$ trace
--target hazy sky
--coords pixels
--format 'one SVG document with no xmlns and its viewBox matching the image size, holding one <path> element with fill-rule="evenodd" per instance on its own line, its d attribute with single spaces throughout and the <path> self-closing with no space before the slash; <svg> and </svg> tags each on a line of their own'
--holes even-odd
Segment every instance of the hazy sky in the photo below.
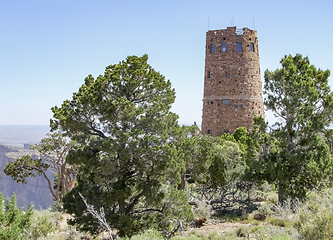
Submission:
<svg viewBox="0 0 333 240">
<path fill-rule="evenodd" d="M 78 90 L 87 75 L 91 74 L 95 77 L 103 73 L 106 66 L 117 63 L 130 55 L 149 54 L 149 64 L 169 79 L 176 90 L 177 100 L 172 109 L 178 114 L 180 123 L 190 124 L 194 122 L 201 123 L 204 72 L 205 46 L 205 35 L 207 30 L 222 29 L 234 25 L 240 28 L 247 27 L 258 30 L 260 60 L 262 73 L 267 69 L 274 70 L 280 67 L 279 62 L 284 55 L 299 53 L 309 57 L 312 64 L 319 68 L 333 70 L 332 26 L 333 22 L 333 0 L 279 0 L 271 1 L 265 0 L 239 1 L 207 0 L 203 1 L 161 0 L 148 1 L 134 0 L 98 0 L 94 1 L 76 0 L 0 0 L 0 125 L 47 125 L 52 115 L 50 108 L 55 105 L 60 106 L 63 101 L 72 97 L 72 93 Z M 268 112 L 267 121 L 274 121 Z"/>
</svg>

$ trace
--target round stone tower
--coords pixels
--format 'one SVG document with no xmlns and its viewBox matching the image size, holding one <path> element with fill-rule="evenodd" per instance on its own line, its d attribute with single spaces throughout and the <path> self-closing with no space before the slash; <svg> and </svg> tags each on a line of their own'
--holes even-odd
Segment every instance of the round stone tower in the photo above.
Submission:
<svg viewBox="0 0 333 240">
<path fill-rule="evenodd" d="M 206 52 L 205 67 L 204 90 L 203 104 L 202 125 L 202 133 L 214 136 L 219 136 L 227 132 L 232 133 L 236 128 L 244 126 L 248 129 L 252 129 L 254 115 L 265 116 L 263 103 L 262 86 L 260 75 L 260 70 L 257 31 L 246 28 L 238 29 L 235 27 L 228 27 L 227 29 L 217 30 L 211 30 L 206 33 Z"/>
</svg>

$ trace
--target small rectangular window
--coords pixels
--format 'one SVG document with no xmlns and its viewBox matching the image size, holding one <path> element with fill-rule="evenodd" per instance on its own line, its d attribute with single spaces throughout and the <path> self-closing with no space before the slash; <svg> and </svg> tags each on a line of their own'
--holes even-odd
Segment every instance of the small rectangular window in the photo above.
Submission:
<svg viewBox="0 0 333 240">
<path fill-rule="evenodd" d="M 229 78 L 230 76 L 230 74 L 226 74 L 226 77 Z"/>
<path fill-rule="evenodd" d="M 215 44 L 211 44 L 211 47 L 210 52 L 213 53 L 215 52 Z"/>
<path fill-rule="evenodd" d="M 235 105 L 234 104 L 234 108 L 237 108 L 239 106 Z"/>
<path fill-rule="evenodd" d="M 222 43 L 221 46 L 221 52 L 228 52 L 227 43 Z"/>
<path fill-rule="evenodd" d="M 250 51 L 253 52 L 254 52 L 254 43 L 250 43 Z"/>
<path fill-rule="evenodd" d="M 228 99 L 223 99 L 222 102 L 224 104 L 229 104 L 230 102 L 230 100 Z"/>
<path fill-rule="evenodd" d="M 212 130 L 208 130 L 207 133 L 208 135 L 212 135 Z"/>
<path fill-rule="evenodd" d="M 239 105 L 239 108 L 242 108 L 242 105 Z"/>
<path fill-rule="evenodd" d="M 224 133 L 229 133 L 229 129 L 224 129 Z"/>
<path fill-rule="evenodd" d="M 208 78 L 211 78 L 211 73 L 212 72 L 208 71 Z"/>
<path fill-rule="evenodd" d="M 235 48 L 236 52 L 242 52 L 242 43 L 240 42 L 236 42 L 236 50 Z"/>
</svg>

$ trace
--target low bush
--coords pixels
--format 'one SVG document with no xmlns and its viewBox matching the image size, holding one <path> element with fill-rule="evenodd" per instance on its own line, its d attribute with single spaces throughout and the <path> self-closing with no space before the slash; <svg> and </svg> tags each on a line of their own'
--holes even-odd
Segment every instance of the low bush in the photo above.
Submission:
<svg viewBox="0 0 333 240">
<path fill-rule="evenodd" d="M 293 225 L 291 221 L 287 220 L 281 219 L 270 217 L 268 219 L 267 217 L 267 222 L 272 225 L 282 227 L 291 227 Z"/>
<path fill-rule="evenodd" d="M 0 240 L 11 240 L 22 239 L 22 237 L 26 235 L 26 232 L 30 229 L 32 222 L 33 210 L 33 206 L 30 204 L 25 214 L 22 209 L 17 207 L 16 197 L 15 192 L 10 199 L 9 197 L 5 203 L 2 193 L 0 193 Z"/>
<path fill-rule="evenodd" d="M 148 230 L 140 234 L 134 235 L 130 238 L 125 237 L 121 239 L 123 240 L 164 240 L 164 238 L 160 232 L 156 230 Z"/>
<path fill-rule="evenodd" d="M 251 229 L 247 226 L 243 225 L 239 225 L 236 230 L 236 233 L 237 237 L 248 237 L 250 230 Z"/>
<path fill-rule="evenodd" d="M 254 231 L 254 236 L 256 240 L 262 240 L 281 239 L 289 239 L 291 240 L 298 239 L 298 233 L 296 229 L 292 228 L 285 228 L 276 226 L 269 224 L 259 229 L 255 232 Z"/>
<path fill-rule="evenodd" d="M 197 206 L 192 209 L 193 213 L 196 218 L 206 218 L 204 219 L 209 220 L 211 218 L 212 212 L 212 206 L 206 203 L 206 201 L 199 201 L 197 205 Z"/>
<path fill-rule="evenodd" d="M 27 235 L 31 238 L 36 240 L 40 238 L 41 237 L 45 237 L 49 235 L 47 234 L 53 233 L 58 230 L 59 230 L 60 226 L 59 222 L 60 222 L 62 218 L 62 214 L 58 212 L 52 212 L 48 210 L 39 211 L 35 210 L 34 212 L 33 219 L 33 223 Z"/>
<path fill-rule="evenodd" d="M 254 233 L 263 227 L 261 226 L 255 226 L 251 228 L 251 232 Z"/>
<path fill-rule="evenodd" d="M 258 210 L 253 213 L 253 218 L 256 220 L 261 221 L 265 221 L 265 219 L 273 213 L 273 212 L 270 207 L 269 205 L 265 204 L 261 205 L 258 209 Z"/>
<path fill-rule="evenodd" d="M 318 199 L 314 199 L 307 202 L 308 203 L 299 210 L 299 219 L 294 225 L 298 231 L 300 235 L 300 239 L 304 240 L 317 239 L 333 239 L 333 200 L 326 196 Z"/>
<path fill-rule="evenodd" d="M 266 197 L 266 201 L 274 204 L 278 204 L 278 194 L 275 192 L 271 192 L 267 194 Z"/>
</svg>

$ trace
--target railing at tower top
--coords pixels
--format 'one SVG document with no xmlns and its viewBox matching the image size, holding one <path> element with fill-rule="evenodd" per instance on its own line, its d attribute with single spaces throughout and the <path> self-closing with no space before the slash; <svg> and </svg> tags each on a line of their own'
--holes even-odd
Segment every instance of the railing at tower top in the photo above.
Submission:
<svg viewBox="0 0 333 240">
<path fill-rule="evenodd" d="M 235 32 L 237 36 L 238 35 L 243 35 L 243 31 L 244 33 L 243 29 L 241 29 L 237 28 Z"/>
</svg>

